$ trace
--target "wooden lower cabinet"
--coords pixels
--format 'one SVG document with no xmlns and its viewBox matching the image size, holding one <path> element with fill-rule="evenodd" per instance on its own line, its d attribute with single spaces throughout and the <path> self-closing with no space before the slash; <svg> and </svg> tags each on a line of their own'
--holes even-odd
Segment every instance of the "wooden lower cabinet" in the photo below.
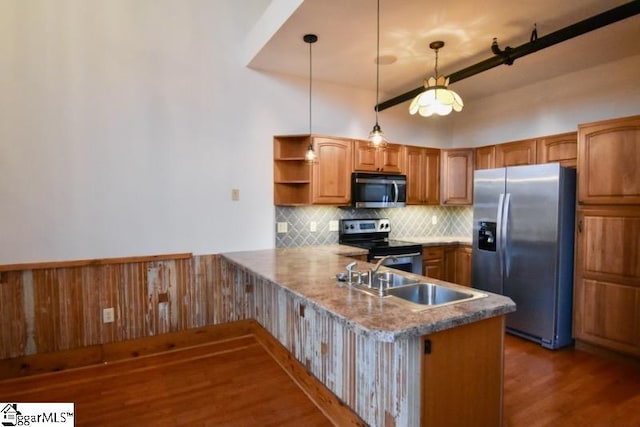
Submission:
<svg viewBox="0 0 640 427">
<path fill-rule="evenodd" d="M 446 280 L 450 282 L 465 286 L 471 286 L 471 263 L 472 251 L 471 246 L 468 246 L 459 246 L 445 256 L 445 261 L 448 266 L 447 270 L 448 274 Z"/>
<path fill-rule="evenodd" d="M 465 245 L 449 245 L 445 246 L 425 247 L 423 251 L 423 275 L 445 281 L 465 286 L 471 286 L 471 261 L 472 251 L 471 246 Z"/>
<path fill-rule="evenodd" d="M 422 369 L 421 426 L 464 426 L 493 427 L 502 425 L 503 364 L 504 332 L 504 317 L 500 316 L 447 330 L 423 337 L 422 347 L 425 353 L 422 358 Z"/>
<path fill-rule="evenodd" d="M 437 247 L 425 247 L 423 250 L 423 275 L 432 278 L 441 280 L 445 280 L 444 248 L 439 246 Z"/>
<path fill-rule="evenodd" d="M 640 207 L 609 207 L 595 208 L 579 207 L 577 217 L 575 278 L 574 289 L 574 336 L 577 341 L 640 357 Z"/>
</svg>

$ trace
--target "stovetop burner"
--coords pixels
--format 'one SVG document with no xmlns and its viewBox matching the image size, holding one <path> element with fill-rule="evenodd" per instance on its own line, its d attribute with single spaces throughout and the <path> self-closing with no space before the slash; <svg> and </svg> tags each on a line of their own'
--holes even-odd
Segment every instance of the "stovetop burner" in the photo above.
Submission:
<svg viewBox="0 0 640 427">
<path fill-rule="evenodd" d="M 422 246 L 418 244 L 388 238 L 390 231 L 390 219 L 346 219 L 340 221 L 339 243 L 352 246 L 368 249 L 371 255 L 394 255 L 406 252 L 422 252 Z"/>
</svg>

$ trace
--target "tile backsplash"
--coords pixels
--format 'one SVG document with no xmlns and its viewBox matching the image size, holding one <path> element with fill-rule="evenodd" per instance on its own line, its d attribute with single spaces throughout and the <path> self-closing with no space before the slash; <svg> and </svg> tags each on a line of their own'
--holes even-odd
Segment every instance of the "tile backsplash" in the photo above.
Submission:
<svg viewBox="0 0 640 427">
<path fill-rule="evenodd" d="M 307 207 L 276 207 L 276 222 L 287 222 L 288 233 L 276 233 L 276 247 L 289 247 L 334 244 L 338 243 L 338 231 L 329 231 L 329 221 L 342 219 L 365 218 L 389 218 L 391 222 L 390 238 L 428 236 L 471 236 L 473 212 L 472 207 L 418 206 L 410 206 L 402 208 L 382 209 L 359 209 L 317 206 Z M 310 231 L 310 222 L 315 222 L 317 227 L 315 232 Z M 433 216 L 437 221 L 436 225 L 432 224 Z"/>
</svg>

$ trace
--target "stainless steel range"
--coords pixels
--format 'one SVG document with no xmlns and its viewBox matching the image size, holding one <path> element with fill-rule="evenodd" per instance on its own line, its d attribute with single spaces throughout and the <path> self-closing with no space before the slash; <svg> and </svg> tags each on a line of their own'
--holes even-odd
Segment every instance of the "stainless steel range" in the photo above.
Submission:
<svg viewBox="0 0 640 427">
<path fill-rule="evenodd" d="M 389 267 L 422 275 L 422 245 L 388 238 L 391 230 L 389 219 L 340 219 L 339 242 L 341 244 L 363 248 L 368 250 L 368 262 L 376 263 L 385 256 L 393 255 L 393 258 L 385 259 L 381 264 Z"/>
</svg>

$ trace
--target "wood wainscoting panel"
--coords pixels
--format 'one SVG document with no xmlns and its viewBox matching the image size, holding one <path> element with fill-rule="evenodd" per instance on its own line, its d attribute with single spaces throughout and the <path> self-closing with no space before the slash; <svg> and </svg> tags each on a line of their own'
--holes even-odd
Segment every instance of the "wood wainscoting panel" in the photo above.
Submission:
<svg viewBox="0 0 640 427">
<path fill-rule="evenodd" d="M 357 413 L 369 425 L 392 426 L 419 425 L 419 413 L 414 409 L 420 405 L 420 337 L 413 337 L 392 342 L 381 342 L 357 334 L 347 326 L 288 290 L 246 270 L 229 260 L 221 258 L 222 281 L 225 291 L 244 304 L 244 310 L 232 314 L 236 316 L 252 314 L 256 321 L 263 327 L 303 366 L 343 402 Z"/>
<path fill-rule="evenodd" d="M 193 328 L 215 323 L 222 323 L 237 319 L 223 313 L 216 315 L 216 298 L 220 279 L 218 254 L 188 257 L 180 255 L 175 260 L 164 257 L 151 257 L 120 258 L 121 263 L 103 261 L 62 262 L 59 267 L 52 263 L 27 265 L 34 269 L 20 270 L 7 270 L 5 266 L 1 268 L 0 293 L 3 305 L 0 315 L 0 360 L 36 354 L 64 351 L 95 345 L 130 340 Z M 114 322 L 103 323 L 104 308 L 114 308 Z"/>
</svg>

